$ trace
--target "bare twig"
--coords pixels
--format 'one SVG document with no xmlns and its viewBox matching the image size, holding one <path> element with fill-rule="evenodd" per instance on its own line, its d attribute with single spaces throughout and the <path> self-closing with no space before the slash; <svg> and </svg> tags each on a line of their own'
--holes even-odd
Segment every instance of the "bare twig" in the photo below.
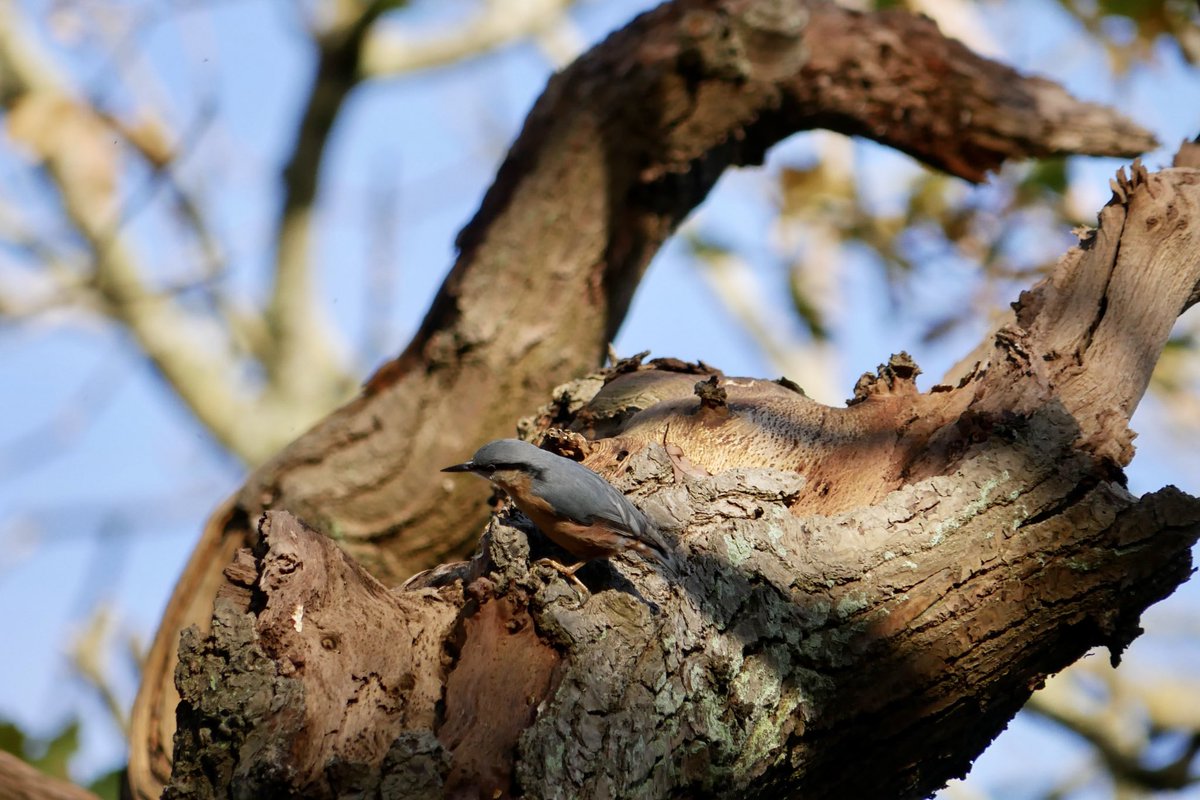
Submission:
<svg viewBox="0 0 1200 800">
<path fill-rule="evenodd" d="M 489 0 L 473 18 L 455 25 L 454 29 L 438 35 L 423 33 L 420 37 L 400 32 L 391 27 L 377 27 L 366 40 L 362 55 L 361 68 L 364 75 L 371 78 L 389 77 L 444 66 L 529 36 L 536 36 L 546 53 L 556 62 L 567 55 L 575 44 L 564 26 L 564 13 L 575 0 L 529 0 L 519 3 Z"/>
<path fill-rule="evenodd" d="M 59 195 L 64 214 L 91 253 L 91 271 L 78 285 L 63 281 L 48 294 L 55 305 L 93 297 L 101 312 L 127 327 L 143 351 L 198 418 L 224 446 L 251 464 L 261 461 L 350 392 L 351 380 L 325 354 L 329 331 L 316 323 L 308 271 L 305 235 L 282 239 L 276 289 L 266 325 L 245 324 L 245 317 L 218 303 L 215 312 L 224 312 L 237 335 L 225 331 L 213 314 L 191 312 L 171 291 L 152 286 L 146 268 L 122 232 L 122 225 L 161 185 L 170 184 L 182 215 L 197 235 L 210 273 L 219 261 L 219 250 L 198 206 L 175 182 L 170 167 L 182 156 L 179 147 L 162 149 L 169 137 L 150 142 L 77 97 L 27 32 L 16 9 L 8 5 L 0 19 L 0 98 L 10 115 L 10 127 L 38 156 Z M 157 174 L 144 199 L 132 207 L 117 208 L 119 174 L 114 130 Z M 282 229 L 295 233 L 298 220 L 306 235 L 315 177 L 306 178 L 308 151 L 298 147 L 289 196 Z M 241 361 L 249 345 L 273 380 L 263 391 L 244 378 Z M 46 302 L 20 305 L 9 300 L 6 311 L 36 313 Z M 203 115 L 186 141 L 193 141 L 206 128 Z M 366 26 L 381 5 L 358 20 Z M 341 52 L 334 35 L 327 52 Z M 332 116 L 318 138 L 323 144 Z"/>
<path fill-rule="evenodd" d="M 111 717 L 124 735 L 128 735 L 129 719 L 125 703 L 118 698 L 105 666 L 105 651 L 112 637 L 113 622 L 110 610 L 102 607 L 93 614 L 72 648 L 70 655 L 72 665 L 79 674 L 97 693 Z"/>
<path fill-rule="evenodd" d="M 1084 700 L 1084 693 L 1074 683 L 1073 672 L 1051 681 L 1046 688 L 1032 696 L 1026 707 L 1028 711 L 1058 724 L 1089 742 L 1117 784 L 1146 791 L 1178 790 L 1200 783 L 1200 776 L 1190 766 L 1200 750 L 1200 729 L 1178 731 L 1187 735 L 1188 740 L 1176 758 L 1161 766 L 1151 767 L 1143 764 L 1143 754 L 1156 732 L 1172 729 L 1165 722 L 1159 723 L 1153 702 L 1142 702 L 1135 696 L 1141 691 L 1110 669 L 1105 669 L 1098 675 L 1109 688 L 1107 702 Z M 1171 705 L 1187 701 L 1177 696 Z"/>
</svg>

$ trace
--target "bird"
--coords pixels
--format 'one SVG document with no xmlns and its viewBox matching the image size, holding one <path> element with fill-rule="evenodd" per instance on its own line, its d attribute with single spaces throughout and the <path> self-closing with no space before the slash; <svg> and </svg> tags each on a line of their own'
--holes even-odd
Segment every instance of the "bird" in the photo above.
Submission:
<svg viewBox="0 0 1200 800">
<path fill-rule="evenodd" d="M 587 590 L 575 575 L 576 571 L 590 560 L 631 550 L 647 558 L 669 565 L 671 555 L 652 522 L 618 490 L 597 473 L 575 461 L 549 452 L 518 439 L 499 439 L 481 446 L 469 461 L 444 468 L 442 472 L 469 472 L 487 479 L 507 494 L 518 508 L 550 539 L 578 560 L 570 567 L 548 558 L 541 560 L 561 573 L 586 594 Z"/>
</svg>

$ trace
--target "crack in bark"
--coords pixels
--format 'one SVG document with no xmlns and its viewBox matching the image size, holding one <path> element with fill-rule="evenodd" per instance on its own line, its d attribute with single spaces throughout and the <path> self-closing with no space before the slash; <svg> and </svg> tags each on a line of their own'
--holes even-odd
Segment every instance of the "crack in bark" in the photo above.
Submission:
<svg viewBox="0 0 1200 800">
<path fill-rule="evenodd" d="M 1022 520 L 1018 525 L 1018 529 L 1036 525 L 1059 516 L 1067 509 L 1074 506 L 1081 500 L 1090 494 L 1103 480 L 1097 476 L 1089 476 L 1077 484 L 1063 497 L 1042 510 Z"/>
</svg>

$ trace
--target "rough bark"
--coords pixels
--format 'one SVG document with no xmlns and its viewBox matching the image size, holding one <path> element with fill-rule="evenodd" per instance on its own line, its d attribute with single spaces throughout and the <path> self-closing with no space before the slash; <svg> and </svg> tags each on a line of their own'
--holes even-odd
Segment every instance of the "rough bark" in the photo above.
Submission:
<svg viewBox="0 0 1200 800">
<path fill-rule="evenodd" d="M 566 391 L 595 395 L 573 415 L 574 432 L 552 431 L 548 438 L 605 472 L 663 526 L 682 557 L 672 569 L 620 557 L 580 572 L 593 593 L 583 602 L 557 573 L 534 562 L 549 546 L 512 510 L 494 515 L 474 559 L 417 576 L 404 587 L 386 591 L 331 543 L 282 512 L 269 513 L 256 556 L 247 551 L 226 572 L 233 600 L 220 600 L 212 633 L 187 635 L 181 647 L 179 732 L 170 797 L 291 792 L 326 798 L 352 791 L 379 797 L 435 796 L 620 797 L 921 797 L 963 772 L 1043 680 L 1101 644 L 1115 660 L 1137 633 L 1140 613 L 1191 575 L 1190 549 L 1200 537 L 1200 501 L 1170 487 L 1137 499 L 1125 489 L 1122 468 L 1134 454 L 1127 424 L 1175 318 L 1200 297 L 1200 171 L 1174 168 L 1151 176 L 1136 164 L 1131 177 L 1120 174 L 1099 225 L 1016 305 L 1016 322 L 996 335 L 990 358 L 958 386 L 916 392 L 914 363 L 902 354 L 861 380 L 847 408 L 822 407 L 782 382 L 699 377 L 672 364 L 620 364 L 602 388 L 585 381 Z M 325 638 L 345 643 L 364 622 L 389 629 L 361 647 L 320 647 Z M 383 686 L 363 709 L 362 684 Z"/>
<path fill-rule="evenodd" d="M 462 505 L 474 505 L 487 493 L 477 487 L 447 486 L 436 470 L 484 440 L 511 431 L 512 420 L 542 400 L 555 385 L 599 366 L 648 262 L 674 228 L 703 199 L 726 167 L 760 163 L 768 147 L 792 133 L 816 127 L 871 137 L 957 176 L 978 181 L 1006 160 L 1069 153 L 1134 155 L 1153 145 L 1153 138 L 1109 109 L 1077 101 L 1050 81 L 1025 77 L 942 36 L 930 20 L 898 11 L 867 15 L 824 4 L 777 4 L 693 2 L 669 4 L 642 16 L 549 82 L 475 217 L 459 236 L 460 255 L 408 349 L 369 380 L 360 399 L 340 410 L 251 476 L 237 501 L 253 520 L 263 508 L 288 508 L 337 538 L 378 577 L 391 583 L 462 550 Z"/>
<path fill-rule="evenodd" d="M 475 217 L 459 237 L 460 255 L 408 349 L 371 378 L 360 397 L 338 411 L 253 474 L 242 491 L 210 521 L 168 608 L 152 650 L 133 718 L 130 781 L 143 796 L 154 796 L 169 768 L 174 694 L 169 682 L 179 630 L 190 624 L 207 626 L 221 569 L 234 550 L 254 540 L 254 521 L 265 508 L 288 509 L 337 540 L 386 585 L 470 548 L 472 532 L 483 519 L 484 486 L 443 480 L 436 468 L 458 460 L 480 442 L 511 433 L 512 420 L 543 400 L 556 384 L 597 368 L 651 256 L 729 166 L 759 163 L 769 146 L 797 131 L 820 127 L 876 139 L 955 175 L 976 181 L 1008 159 L 1071 153 L 1131 155 L 1153 146 L 1152 137 L 1111 110 L 1074 100 L 1059 87 L 981 58 L 941 35 L 931 21 L 898 11 L 863 14 L 823 3 L 698 0 L 669 3 L 638 18 L 549 82 Z"/>
<path fill-rule="evenodd" d="M 176 682 L 187 689 L 187 701 L 180 704 L 177 745 L 190 752 L 206 749 L 205 759 L 176 765 L 171 797 L 211 796 L 204 788 L 211 783 L 228 787 L 240 797 L 275 796 L 270 788 L 320 777 L 345 791 L 367 770 L 378 771 L 380 758 L 403 731 L 432 730 L 441 694 L 442 648 L 458 613 L 458 606 L 427 591 L 394 596 L 327 538 L 302 529 L 289 518 L 271 529 L 268 557 L 243 549 L 224 572 L 226 581 L 217 595 L 211 633 L 204 639 L 194 627 L 184 632 L 180 647 L 190 656 L 177 666 Z M 420 748 L 424 740 L 418 735 L 404 746 Z M 402 768 L 415 769 L 410 757 Z"/>
</svg>

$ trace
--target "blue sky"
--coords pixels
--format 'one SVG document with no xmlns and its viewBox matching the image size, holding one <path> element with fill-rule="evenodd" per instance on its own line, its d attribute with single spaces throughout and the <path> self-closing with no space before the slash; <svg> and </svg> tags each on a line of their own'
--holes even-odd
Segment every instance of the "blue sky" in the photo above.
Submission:
<svg viewBox="0 0 1200 800">
<path fill-rule="evenodd" d="M 94 321 L 63 318 L 0 330 L 0 606 L 16 610 L 2 631 L 15 658 L 0 659 L 0 718 L 15 719 L 34 733 L 48 734 L 76 714 L 84 717 L 84 751 L 74 768 L 82 778 L 121 762 L 124 747 L 94 694 L 75 679 L 63 655 L 71 637 L 101 604 L 111 606 L 119 627 L 147 641 L 205 517 L 244 477 L 240 465 L 219 449 L 143 362 L 121 332 Z M 381 191 L 395 191 L 397 218 L 391 241 L 393 283 L 382 350 L 362 357 L 361 376 L 403 346 L 452 260 L 454 234 L 470 217 L 525 113 L 544 85 L 550 66 L 533 46 L 520 46 L 454 68 L 359 89 L 338 123 L 325 171 L 316 255 L 327 312 L 352 350 L 362 339 L 370 293 L 366 270 L 373 209 Z M 219 194 L 218 221 L 234 267 L 229 284 L 256 297 L 269 265 L 279 172 L 314 62 L 285 4 L 249 0 L 166 15 L 136 40 L 180 109 L 214 97 L 221 120 L 183 171 Z M 1200 85 L 1167 48 L 1153 69 L 1135 72 L 1115 89 L 1102 80 L 1103 59 L 1081 47 L 1066 20 L 1041 4 L 1020 0 L 1016 11 L 992 18 L 996 37 L 1011 43 L 1009 62 L 1057 78 L 1082 97 L 1114 102 L 1171 144 L 1200 130 Z M 935 347 L 920 341 L 927 315 L 964 301 L 972 286 L 971 264 L 940 265 L 915 280 L 906 305 L 916 313 L 898 313 L 880 291 L 880 267 L 860 254 L 850 254 L 841 287 L 849 302 L 832 324 L 843 357 L 836 382 L 849 397 L 855 377 L 903 348 L 917 356 L 927 386 L 980 336 L 983 324 Z M 676 242 L 658 256 L 636 297 L 616 348 L 706 361 L 732 373 L 775 377 L 778 373 L 697 273 Z M 1139 452 L 1129 471 L 1131 489 L 1141 493 L 1171 483 L 1200 495 L 1200 448 L 1180 443 L 1151 397 L 1135 416 Z M 728 225 L 748 246 L 767 237 L 769 223 L 763 191 L 773 166 L 807 157 L 811 141 L 801 135 L 776 148 L 767 167 L 728 174 L 699 213 Z M 1021 786 L 1081 753 L 1032 720 L 1020 720 L 976 768 L 1009 797 L 1023 796 Z M 641 2 L 584 3 L 574 19 L 590 41 L 628 20 Z M 1128 660 L 1156 665 L 1168 661 L 1200 673 L 1200 654 L 1195 646 L 1159 646 L 1136 643 Z M 1098 208 L 1108 197 L 1108 180 L 1118 161 L 1082 162 L 1073 169 Z M 908 159 L 865 145 L 857 159 L 882 175 L 904 174 Z M 147 249 L 162 237 L 162 217 L 149 212 L 135 220 L 134 233 Z M 121 697 L 132 700 L 134 679 L 119 647 L 110 653 Z M 1164 605 L 1167 613 L 1200 607 L 1195 580 Z M 13 185 L 24 166 L 0 147 L 0 180 Z M 58 45 L 77 74 L 97 75 L 97 63 Z M 416 3 L 413 18 L 435 19 L 459 6 Z M 766 302 L 790 320 L 785 291 L 770 291 Z M 774 287 L 769 265 L 760 265 L 764 285 Z M 1013 778 L 1012 763 L 1032 765 Z M 31 14 L 47 4 L 30 2 Z"/>
</svg>

